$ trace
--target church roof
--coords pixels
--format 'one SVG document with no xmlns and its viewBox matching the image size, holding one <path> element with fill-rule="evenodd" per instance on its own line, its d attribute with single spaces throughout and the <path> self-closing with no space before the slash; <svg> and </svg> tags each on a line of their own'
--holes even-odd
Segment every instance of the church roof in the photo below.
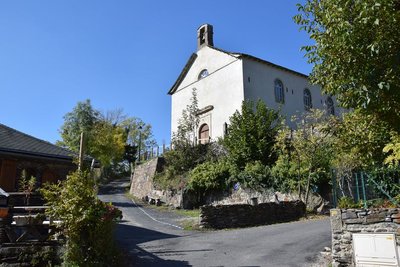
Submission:
<svg viewBox="0 0 400 267">
<path fill-rule="evenodd" d="M 208 45 L 207 47 L 240 59 L 247 59 L 259 62 L 281 70 L 289 72 L 293 74 L 304 78 L 308 78 L 308 75 L 298 72 L 282 66 L 273 63 L 256 57 L 254 56 L 243 53 L 230 52 L 213 46 Z M 196 59 L 198 54 L 194 53 L 193 53 L 188 60 L 178 78 L 168 92 L 169 95 L 171 95 L 176 92 L 176 91 L 183 80 L 186 76 L 192 65 Z"/>
<path fill-rule="evenodd" d="M 5 154 L 21 155 L 32 156 L 55 159 L 67 160 L 71 161 L 74 153 L 68 150 L 50 143 L 26 134 L 9 127 L 0 123 L 0 154 L 7 153 Z"/>
</svg>

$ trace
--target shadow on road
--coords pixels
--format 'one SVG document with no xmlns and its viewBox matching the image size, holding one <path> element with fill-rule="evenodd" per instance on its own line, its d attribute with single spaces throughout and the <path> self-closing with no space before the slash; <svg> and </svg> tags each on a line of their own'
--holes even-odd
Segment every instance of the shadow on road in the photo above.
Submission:
<svg viewBox="0 0 400 267">
<path fill-rule="evenodd" d="M 117 225 L 116 234 L 116 238 L 119 246 L 123 251 L 126 256 L 125 263 L 126 261 L 127 266 L 168 266 L 166 267 L 173 266 L 179 267 L 184 266 L 190 266 L 186 261 L 182 261 L 161 259 L 153 253 L 151 253 L 139 247 L 138 244 L 147 242 L 155 240 L 159 240 L 179 237 L 179 236 L 168 234 L 139 227 L 120 223 Z M 157 252 L 157 254 L 170 253 L 172 252 L 161 248 L 161 250 Z"/>
</svg>

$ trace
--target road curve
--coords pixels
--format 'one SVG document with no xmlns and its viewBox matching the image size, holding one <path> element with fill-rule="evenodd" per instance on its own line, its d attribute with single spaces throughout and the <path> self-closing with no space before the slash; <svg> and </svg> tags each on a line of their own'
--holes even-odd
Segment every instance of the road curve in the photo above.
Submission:
<svg viewBox="0 0 400 267">
<path fill-rule="evenodd" d="M 99 196 L 103 201 L 112 202 L 123 211 L 124 219 L 118 225 L 116 231 L 116 237 L 119 244 L 131 262 L 130 266 L 275 266 L 310 266 L 323 247 L 330 247 L 330 229 L 329 220 L 302 221 L 241 229 L 210 231 L 187 231 L 177 228 L 179 216 L 165 212 L 160 212 L 137 205 L 124 195 L 128 184 L 126 180 L 113 182 L 101 190 Z"/>
</svg>

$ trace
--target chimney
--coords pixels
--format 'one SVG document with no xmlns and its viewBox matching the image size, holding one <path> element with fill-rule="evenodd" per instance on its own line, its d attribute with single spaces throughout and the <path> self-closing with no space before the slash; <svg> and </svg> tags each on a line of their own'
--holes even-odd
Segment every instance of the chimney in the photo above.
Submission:
<svg viewBox="0 0 400 267">
<path fill-rule="evenodd" d="M 200 26 L 197 31 L 197 48 L 199 51 L 202 47 L 207 46 L 213 46 L 213 26 L 209 24 L 205 24 L 201 26 Z"/>
</svg>

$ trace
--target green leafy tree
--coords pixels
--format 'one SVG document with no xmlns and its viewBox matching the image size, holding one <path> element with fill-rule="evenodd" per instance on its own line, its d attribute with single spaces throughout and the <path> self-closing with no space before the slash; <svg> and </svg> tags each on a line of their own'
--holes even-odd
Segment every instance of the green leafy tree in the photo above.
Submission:
<svg viewBox="0 0 400 267">
<path fill-rule="evenodd" d="M 91 138 L 92 131 L 95 125 L 100 119 L 100 112 L 93 108 L 89 99 L 88 99 L 83 102 L 78 102 L 71 112 L 68 112 L 64 117 L 64 122 L 60 130 L 62 141 L 58 141 L 57 144 L 66 147 L 71 150 L 75 152 L 79 152 L 81 133 L 84 132 L 86 136 L 86 140 Z M 87 153 L 90 154 L 92 153 L 91 147 L 87 147 Z"/>
<path fill-rule="evenodd" d="M 388 165 L 392 167 L 400 167 L 400 135 L 396 134 L 397 133 L 392 133 L 391 137 L 391 141 L 387 144 L 386 145 L 383 150 L 387 155 L 384 162 Z"/>
<path fill-rule="evenodd" d="M 153 136 L 152 130 L 152 126 L 149 124 L 147 124 L 139 118 L 135 117 L 127 117 L 118 124 L 122 128 L 126 129 L 127 133 L 127 143 L 138 148 L 139 148 L 139 141 L 140 143 L 141 156 L 145 154 L 146 149 L 152 148 L 158 145 Z"/>
<path fill-rule="evenodd" d="M 64 117 L 64 123 L 60 129 L 62 140 L 57 143 L 75 152 L 79 152 L 80 138 L 82 131 L 85 135 L 85 154 L 89 155 L 100 161 L 102 168 L 102 176 L 106 178 L 111 178 L 115 176 L 128 174 L 129 168 L 133 169 L 132 161 L 125 161 L 126 151 L 126 147 L 136 147 L 135 152 L 136 152 L 140 142 L 142 156 L 146 150 L 157 145 L 152 135 L 152 129 L 151 125 L 144 123 L 141 119 L 134 117 L 129 117 L 120 109 L 105 112 L 101 112 L 93 108 L 89 100 L 77 103 L 71 112 L 67 113 Z M 132 149 L 127 148 L 131 154 Z M 132 160 L 132 156 L 128 159 Z"/>
<path fill-rule="evenodd" d="M 385 146 L 390 140 L 390 126 L 385 122 L 380 120 L 378 116 L 370 114 L 365 114 L 359 111 L 355 111 L 350 113 L 345 114 L 342 120 L 336 119 L 331 125 L 331 129 L 335 137 L 334 147 L 336 155 L 332 165 L 336 168 L 351 171 L 358 169 L 370 170 L 375 167 L 380 167 L 384 159 L 384 155 L 382 151 Z"/>
<path fill-rule="evenodd" d="M 341 104 L 347 108 L 359 109 L 370 114 L 374 114 L 380 120 L 387 121 L 398 133 L 400 129 L 400 30 L 400 5 L 398 0 L 308 0 L 304 5 L 298 5 L 300 13 L 294 19 L 315 43 L 304 47 L 309 62 L 314 64 L 311 79 L 314 83 L 321 85 L 325 93 L 336 95 Z"/>
<path fill-rule="evenodd" d="M 230 124 L 228 128 L 228 133 L 223 140 L 223 144 L 228 152 L 228 157 L 239 170 L 243 170 L 248 162 L 260 161 L 264 165 L 270 165 L 274 164 L 277 158 L 273 148 L 275 143 L 275 139 L 278 132 L 281 127 L 281 119 L 278 112 L 267 108 L 265 104 L 262 100 L 258 100 L 255 106 L 252 101 L 245 101 L 242 103 L 241 112 L 237 111 L 230 117 Z"/>
<path fill-rule="evenodd" d="M 126 139 L 126 132 L 123 128 L 119 126 L 113 125 L 106 121 L 100 121 L 95 124 L 92 130 L 91 134 L 91 138 L 88 142 L 88 146 L 91 152 L 91 155 L 97 159 L 101 162 L 103 167 L 110 167 L 113 163 L 122 162 L 125 151 Z"/>
<path fill-rule="evenodd" d="M 327 182 L 330 171 L 330 162 L 333 156 L 333 138 L 331 132 L 329 131 L 330 119 L 323 111 L 313 109 L 309 112 L 305 112 L 302 116 L 293 118 L 296 123 L 296 129 L 292 130 L 287 127 L 281 131 L 277 139 L 276 150 L 279 151 L 280 156 L 273 170 L 274 174 L 289 175 L 286 177 L 281 177 L 282 180 L 288 179 L 292 179 L 292 182 L 285 182 L 292 186 L 297 184 L 299 195 L 305 193 L 305 201 L 307 205 L 310 186 L 314 185 L 317 186 L 323 182 Z"/>
<path fill-rule="evenodd" d="M 191 146 L 196 145 L 196 133 L 199 123 L 198 110 L 199 112 L 198 103 L 196 89 L 192 89 L 192 96 L 190 100 L 191 101 L 182 112 L 181 117 L 178 122 L 177 132 L 173 134 L 172 140 L 173 146 L 177 147 L 182 146 L 187 146 L 187 145 Z"/>
</svg>

